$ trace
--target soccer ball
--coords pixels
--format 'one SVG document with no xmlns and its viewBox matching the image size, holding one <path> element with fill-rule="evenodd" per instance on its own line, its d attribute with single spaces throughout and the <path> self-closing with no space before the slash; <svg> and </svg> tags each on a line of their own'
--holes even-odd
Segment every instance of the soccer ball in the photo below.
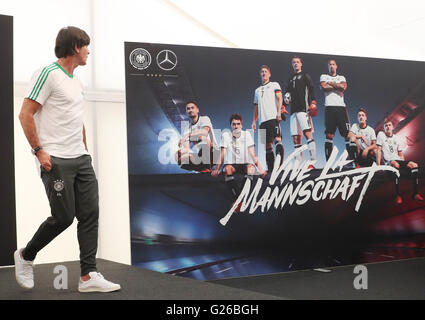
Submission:
<svg viewBox="0 0 425 320">
<path fill-rule="evenodd" d="M 285 105 L 287 105 L 291 103 L 291 96 L 290 92 L 286 92 L 284 95 L 284 101 Z"/>
</svg>

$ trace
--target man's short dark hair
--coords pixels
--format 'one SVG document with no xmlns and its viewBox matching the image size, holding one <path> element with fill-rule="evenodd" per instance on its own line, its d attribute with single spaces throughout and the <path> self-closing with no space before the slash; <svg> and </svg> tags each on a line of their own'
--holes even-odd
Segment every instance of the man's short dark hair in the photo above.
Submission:
<svg viewBox="0 0 425 320">
<path fill-rule="evenodd" d="M 199 110 L 199 106 L 197 102 L 193 100 L 188 100 L 185 104 L 186 107 L 188 104 L 194 104 Z"/>
<path fill-rule="evenodd" d="M 365 109 L 363 108 L 359 108 L 357 112 L 357 113 L 362 112 L 366 115 L 367 115 L 367 113 Z"/>
<path fill-rule="evenodd" d="M 385 118 L 384 120 L 384 124 L 389 123 L 389 122 L 392 123 L 391 119 L 389 118 Z"/>
<path fill-rule="evenodd" d="M 263 69 L 267 69 L 271 74 L 271 70 L 269 66 L 267 65 L 263 65 L 260 67 L 260 71 Z"/>
<path fill-rule="evenodd" d="M 301 63 L 303 63 L 302 58 L 298 56 L 293 56 L 291 60 L 291 62 L 295 59 L 299 59 Z"/>
<path fill-rule="evenodd" d="M 328 64 L 332 61 L 336 62 L 334 63 L 337 64 L 337 63 L 335 59 L 329 59 L 328 62 Z"/>
<path fill-rule="evenodd" d="M 75 55 L 75 45 L 77 48 L 81 48 L 90 44 L 90 38 L 87 33 L 83 30 L 76 27 L 68 26 L 69 27 L 62 28 L 57 35 L 55 49 L 55 54 L 57 58 L 63 58 L 69 56 Z"/>
<path fill-rule="evenodd" d="M 237 113 L 236 114 L 232 114 L 229 120 L 231 126 L 233 120 L 240 120 L 242 124 L 243 120 L 243 119 L 241 115 Z"/>
</svg>

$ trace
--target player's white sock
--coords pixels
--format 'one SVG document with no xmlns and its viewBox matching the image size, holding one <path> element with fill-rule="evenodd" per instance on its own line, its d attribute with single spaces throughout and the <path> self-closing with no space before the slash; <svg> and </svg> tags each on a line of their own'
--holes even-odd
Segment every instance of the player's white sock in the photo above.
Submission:
<svg viewBox="0 0 425 320">
<path fill-rule="evenodd" d="M 283 145 L 281 141 L 279 141 L 276 145 L 276 155 L 280 154 L 281 158 L 280 161 L 280 165 L 282 165 L 284 157 L 284 149 Z"/>
<path fill-rule="evenodd" d="M 301 152 L 297 154 L 295 158 L 295 159 L 299 161 L 300 164 L 302 160 L 302 154 Z M 294 147 L 295 151 L 298 147 L 299 148 L 303 145 L 299 144 L 295 144 Z"/>
<path fill-rule="evenodd" d="M 314 140 L 315 139 L 311 139 L 307 141 L 309 152 L 310 150 L 310 154 L 311 160 L 316 160 L 316 144 Z"/>
<path fill-rule="evenodd" d="M 418 193 L 418 168 L 416 167 L 411 169 L 411 173 L 413 185 L 414 195 Z"/>
</svg>

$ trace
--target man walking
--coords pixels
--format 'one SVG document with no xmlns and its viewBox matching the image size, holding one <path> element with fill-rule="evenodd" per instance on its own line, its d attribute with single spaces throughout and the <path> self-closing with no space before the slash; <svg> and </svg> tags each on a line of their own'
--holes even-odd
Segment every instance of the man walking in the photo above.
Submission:
<svg viewBox="0 0 425 320">
<path fill-rule="evenodd" d="M 90 39 L 86 32 L 76 27 L 67 27 L 60 30 L 56 39 L 55 53 L 58 60 L 50 65 L 35 72 L 21 110 L 19 118 L 25 134 L 40 167 L 41 175 L 51 208 L 51 216 L 44 221 L 25 248 L 17 250 L 14 255 L 16 279 L 19 285 L 26 289 L 32 289 L 34 285 L 33 262 L 38 252 L 72 224 L 75 216 L 78 221 L 78 237 L 80 253 L 81 276 L 78 287 L 79 292 L 109 292 L 119 290 L 121 286 L 108 281 L 96 270 L 96 259 L 98 232 L 98 184 L 91 162 L 91 158 L 87 150 L 83 120 L 84 113 L 83 92 L 82 85 L 74 73 L 75 68 L 86 65 L 89 52 Z"/>
</svg>

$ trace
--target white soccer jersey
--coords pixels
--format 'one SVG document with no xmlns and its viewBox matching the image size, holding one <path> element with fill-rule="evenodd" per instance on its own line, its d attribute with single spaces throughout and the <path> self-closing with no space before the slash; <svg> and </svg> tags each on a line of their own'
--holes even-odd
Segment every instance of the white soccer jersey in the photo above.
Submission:
<svg viewBox="0 0 425 320">
<path fill-rule="evenodd" d="M 344 107 L 346 106 L 344 100 L 344 93 L 338 90 L 333 90 L 329 91 L 324 91 L 325 99 L 325 106 L 340 106 Z M 346 81 L 345 77 L 340 75 L 332 76 L 328 74 L 322 74 L 320 77 L 320 82 L 328 82 L 339 83 L 346 82 Z"/>
<path fill-rule="evenodd" d="M 395 160 L 402 160 L 398 154 L 399 151 L 403 151 L 403 147 L 404 143 L 400 137 L 394 134 L 390 137 L 389 137 L 382 131 L 381 130 L 378 134 L 377 139 L 377 145 L 382 147 L 383 158 L 385 163 L 388 164 L 392 161 Z"/>
<path fill-rule="evenodd" d="M 216 146 L 217 144 L 215 137 L 213 127 L 210 118 L 207 116 L 199 116 L 198 121 L 194 124 L 191 123 L 189 126 L 188 132 L 192 132 L 200 130 L 205 127 L 209 127 L 210 129 L 208 136 L 208 137 L 213 144 L 213 146 Z M 195 147 L 199 147 L 203 144 L 205 144 L 208 142 L 202 141 L 195 143 Z"/>
<path fill-rule="evenodd" d="M 258 104 L 259 119 L 260 124 L 264 122 L 272 119 L 276 119 L 277 115 L 276 96 L 276 92 L 281 92 L 281 88 L 278 82 L 269 82 L 268 83 L 259 87 L 255 90 L 254 99 L 254 104 Z"/>
<path fill-rule="evenodd" d="M 70 75 L 56 62 L 35 72 L 32 78 L 26 98 L 33 100 L 41 104 L 41 108 L 34 116 L 37 134 L 41 145 L 46 152 L 53 156 L 64 158 L 75 158 L 88 153 L 85 148 L 83 140 L 83 128 L 84 112 L 83 89 L 79 80 L 74 75 Z"/>
<path fill-rule="evenodd" d="M 369 142 L 370 144 L 377 139 L 375 131 L 368 125 L 367 124 L 365 128 L 361 128 L 359 124 L 356 123 L 351 126 L 350 131 L 354 133 L 356 135 L 361 135 L 365 137 Z M 367 149 L 368 145 L 361 139 L 356 139 L 359 144 L 361 150 Z"/>
<path fill-rule="evenodd" d="M 255 145 L 253 139 L 251 135 L 248 131 L 242 130 L 241 132 L 241 136 L 238 138 L 233 137 L 232 133 L 228 131 L 224 132 L 221 140 L 220 147 L 226 148 L 226 152 L 225 157 L 224 164 L 246 164 L 252 162 L 249 155 L 248 148 Z"/>
</svg>

